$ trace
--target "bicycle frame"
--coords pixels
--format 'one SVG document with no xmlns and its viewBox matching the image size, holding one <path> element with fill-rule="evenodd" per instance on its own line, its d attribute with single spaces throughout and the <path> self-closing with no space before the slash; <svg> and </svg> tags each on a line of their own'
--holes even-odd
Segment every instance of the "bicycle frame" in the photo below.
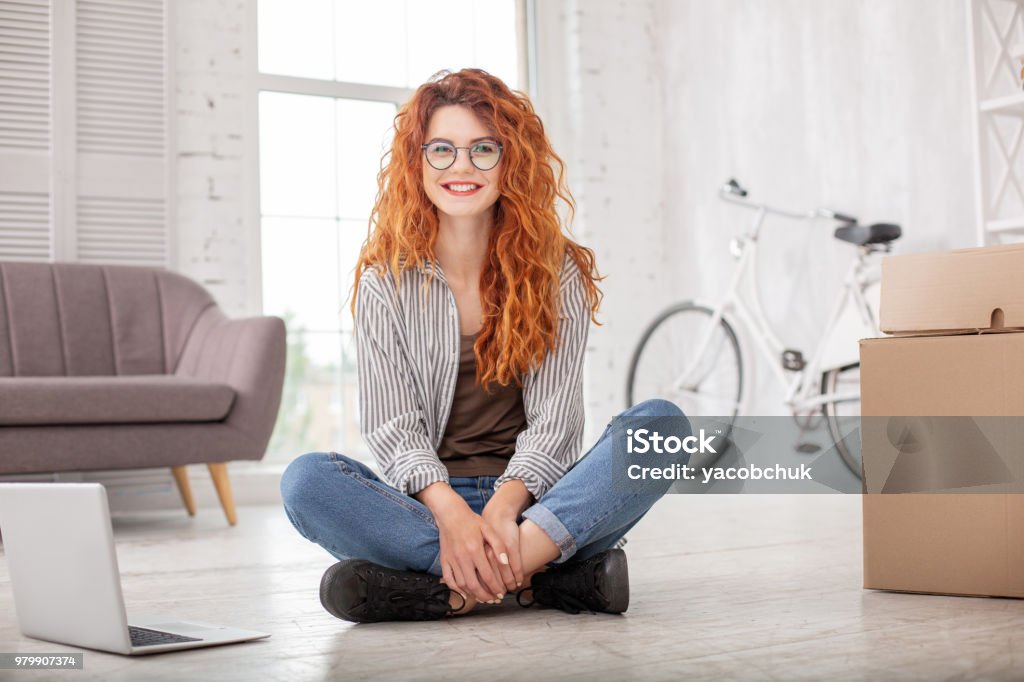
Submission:
<svg viewBox="0 0 1024 682">
<path fill-rule="evenodd" d="M 837 326 L 851 303 L 865 336 L 878 334 L 876 318 L 863 291 L 874 281 L 869 275 L 868 256 L 880 248 L 871 246 L 858 247 L 858 253 L 852 260 L 832 307 L 822 334 L 809 361 L 800 371 L 785 370 L 780 361 L 786 348 L 765 316 L 756 287 L 758 238 L 765 218 L 769 213 L 795 219 L 810 219 L 835 216 L 833 212 L 823 209 L 807 213 L 799 213 L 749 203 L 723 193 L 725 200 L 756 210 L 750 229 L 745 235 L 733 239 L 731 246 L 738 262 L 723 296 L 718 303 L 709 306 L 713 312 L 707 327 L 699 339 L 694 363 L 673 384 L 673 390 L 684 391 L 723 317 L 734 317 L 741 326 L 752 333 L 746 335 L 767 361 L 776 379 L 785 392 L 785 402 L 794 413 L 816 411 L 825 403 L 859 400 L 859 391 L 852 391 L 822 394 L 820 390 L 820 378 L 823 371 L 835 368 L 835 364 L 822 365 Z M 744 410 L 749 397 L 745 388 L 738 409 Z M 749 268 L 753 276 L 745 277 Z M 743 302 L 748 296 L 751 304 Z M 744 297 L 744 286 L 748 289 Z"/>
</svg>

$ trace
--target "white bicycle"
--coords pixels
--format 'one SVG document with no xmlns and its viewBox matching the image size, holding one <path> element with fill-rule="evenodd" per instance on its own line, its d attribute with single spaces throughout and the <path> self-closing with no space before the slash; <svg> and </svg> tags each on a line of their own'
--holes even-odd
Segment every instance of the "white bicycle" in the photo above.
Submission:
<svg viewBox="0 0 1024 682">
<path fill-rule="evenodd" d="M 744 411 L 749 401 L 750 354 L 744 350 L 748 338 L 765 358 L 785 393 L 785 403 L 796 418 L 824 415 L 831 436 L 845 464 L 857 477 L 861 475 L 859 432 L 844 436 L 840 427 L 841 418 L 859 415 L 859 356 L 857 340 L 878 335 L 879 274 L 871 254 L 889 251 L 893 242 L 901 236 L 901 227 L 888 223 L 860 225 L 855 217 L 822 208 L 802 213 L 749 202 L 746 191 L 732 178 L 719 189 L 721 199 L 756 212 L 746 233 L 731 240 L 730 252 L 739 261 L 719 302 L 684 301 L 661 312 L 646 328 L 631 359 L 627 381 L 627 406 L 649 398 L 666 398 L 678 404 L 687 415 L 724 417 L 731 420 Z M 833 236 L 857 247 L 819 342 L 806 359 L 802 351 L 785 347 L 767 321 L 757 293 L 757 244 L 765 218 L 768 214 L 798 220 L 833 219 L 840 223 Z"/>
</svg>

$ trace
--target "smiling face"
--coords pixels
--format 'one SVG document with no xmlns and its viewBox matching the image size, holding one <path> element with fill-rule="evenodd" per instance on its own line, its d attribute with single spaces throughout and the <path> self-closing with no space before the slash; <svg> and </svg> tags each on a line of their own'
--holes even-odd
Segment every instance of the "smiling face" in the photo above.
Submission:
<svg viewBox="0 0 1024 682">
<path fill-rule="evenodd" d="M 496 141 L 495 136 L 477 117 L 471 109 L 457 104 L 438 108 L 431 117 L 424 143 L 443 141 L 458 149 L 455 163 L 445 170 L 437 170 L 423 158 L 423 182 L 426 193 L 440 213 L 453 217 L 465 217 L 481 215 L 491 210 L 499 197 L 498 183 L 501 161 L 493 168 L 484 172 L 473 165 L 467 149 L 483 141 Z"/>
</svg>

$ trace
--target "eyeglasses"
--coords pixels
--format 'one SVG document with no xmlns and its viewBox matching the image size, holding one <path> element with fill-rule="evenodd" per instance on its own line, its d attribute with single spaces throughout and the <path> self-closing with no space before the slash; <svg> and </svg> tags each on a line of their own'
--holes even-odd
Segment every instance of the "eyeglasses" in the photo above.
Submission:
<svg viewBox="0 0 1024 682">
<path fill-rule="evenodd" d="M 501 143 L 491 140 L 485 140 L 474 143 L 471 147 L 457 147 L 448 142 L 436 141 L 422 145 L 427 162 L 436 170 L 445 170 L 451 167 L 457 159 L 458 151 L 464 149 L 468 151 L 471 163 L 478 169 L 484 171 L 493 169 L 498 163 L 501 157 L 503 147 Z"/>
</svg>

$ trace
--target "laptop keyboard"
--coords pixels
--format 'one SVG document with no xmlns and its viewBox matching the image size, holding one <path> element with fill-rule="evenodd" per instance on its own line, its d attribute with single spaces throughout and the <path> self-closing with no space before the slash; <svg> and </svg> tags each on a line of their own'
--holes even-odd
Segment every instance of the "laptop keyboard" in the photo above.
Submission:
<svg viewBox="0 0 1024 682">
<path fill-rule="evenodd" d="M 129 626 L 130 637 L 132 646 L 138 646 L 138 647 L 162 644 L 186 642 L 201 641 L 201 639 L 160 631 L 133 626 Z"/>
</svg>

